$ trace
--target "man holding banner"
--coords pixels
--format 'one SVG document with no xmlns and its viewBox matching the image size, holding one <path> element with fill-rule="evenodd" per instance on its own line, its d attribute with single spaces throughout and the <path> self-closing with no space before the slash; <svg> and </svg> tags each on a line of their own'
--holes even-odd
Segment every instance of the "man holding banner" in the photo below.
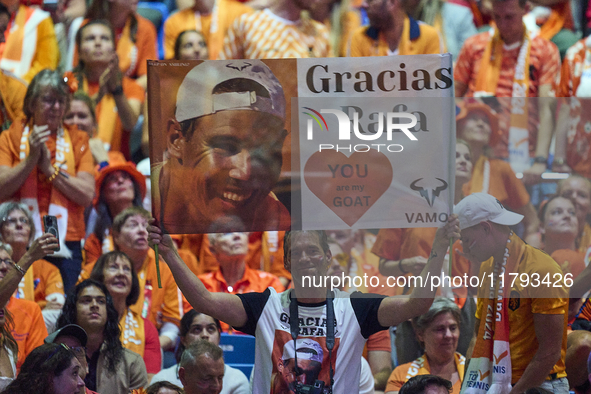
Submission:
<svg viewBox="0 0 591 394">
<path fill-rule="evenodd" d="M 568 274 L 564 275 L 556 262 L 548 255 L 522 241 L 509 227 L 519 223 L 524 216 L 506 210 L 498 200 L 486 193 L 475 193 L 463 199 L 453 210 L 459 217 L 463 250 L 471 261 L 482 262 L 480 273 L 481 282 L 479 287 L 474 336 L 467 354 L 472 359 L 468 362 L 461 393 L 477 394 L 489 392 L 518 394 L 535 387 L 542 387 L 554 393 L 566 394 L 569 390 L 565 369 L 565 363 L 568 296 L 564 283 L 568 283 Z"/>
<path fill-rule="evenodd" d="M 459 221 L 453 214 L 446 224 L 437 231 L 432 251 L 427 264 L 421 275 L 423 281 L 421 286 L 416 286 L 410 297 L 405 299 L 357 293 L 349 294 L 336 290 L 332 294 L 330 280 L 327 273 L 332 257 L 325 232 L 317 230 L 287 233 L 285 239 L 285 267 L 292 273 L 294 289 L 279 293 L 270 287 L 262 293 L 232 294 L 209 292 L 202 283 L 190 270 L 179 256 L 170 237 L 152 223 L 148 228 L 150 244 L 159 247 L 160 253 L 169 266 L 182 292 L 196 310 L 220 319 L 241 331 L 256 336 L 256 352 L 253 383 L 253 393 L 271 393 L 271 374 L 280 372 L 277 368 L 283 356 L 285 347 L 299 336 L 313 338 L 323 349 L 322 366 L 317 379 L 323 381 L 324 387 L 330 387 L 333 393 L 357 393 L 359 389 L 360 373 L 360 362 L 365 342 L 369 335 L 428 311 L 437 288 L 428 284 L 428 278 L 440 275 L 445 255 L 451 240 L 459 238 Z M 306 285 L 306 279 L 313 277 L 313 283 Z M 318 283 L 324 278 L 329 278 L 328 282 Z M 334 322 L 332 332 L 329 322 Z"/>
<path fill-rule="evenodd" d="M 271 192 L 279 177 L 282 164 L 282 146 L 287 133 L 285 129 L 285 100 L 282 86 L 268 67 L 258 60 L 219 63 L 205 62 L 194 67 L 185 77 L 178 91 L 175 118 L 169 120 L 167 130 L 168 160 L 152 171 L 155 193 L 154 204 L 156 215 L 165 229 L 170 233 L 184 234 L 234 231 L 285 230 L 291 225 L 288 211 Z"/>
</svg>

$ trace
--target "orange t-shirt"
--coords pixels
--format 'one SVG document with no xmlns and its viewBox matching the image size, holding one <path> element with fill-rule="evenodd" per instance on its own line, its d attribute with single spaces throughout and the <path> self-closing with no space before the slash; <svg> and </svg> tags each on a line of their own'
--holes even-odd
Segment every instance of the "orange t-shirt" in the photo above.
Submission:
<svg viewBox="0 0 591 394">
<path fill-rule="evenodd" d="M 576 278 L 586 267 L 584 259 L 584 255 L 577 251 L 565 249 L 560 249 L 562 250 L 557 250 L 550 255 L 558 264 L 562 270 L 563 274 L 571 273 L 573 276 L 570 278 L 572 279 Z"/>
<path fill-rule="evenodd" d="M 154 374 L 161 370 L 162 356 L 158 334 L 158 332 L 152 322 L 147 319 L 145 319 L 128 309 L 126 313 L 120 318 L 119 324 L 121 331 L 121 342 L 123 347 L 140 355 L 143 359 L 146 366 L 147 373 Z"/>
<path fill-rule="evenodd" d="M 523 207 L 530 201 L 530 197 L 522 181 L 516 177 L 509 163 L 502 160 L 494 159 L 489 159 L 490 167 L 489 189 L 485 192 L 499 200 L 502 204 L 511 209 L 515 210 Z M 463 185 L 463 193 L 467 195 L 478 192 L 482 192 L 482 185 L 475 185 L 470 181 Z M 478 178 L 482 179 L 483 175 Z"/>
<path fill-rule="evenodd" d="M 431 251 L 432 244 L 435 238 L 436 228 L 405 228 L 403 229 L 381 229 L 378 234 L 377 238 L 373 247 L 372 252 L 382 258 L 389 260 L 399 260 L 419 256 L 428 257 Z"/>
<path fill-rule="evenodd" d="M 102 141 L 109 144 L 110 144 L 110 150 L 122 152 L 126 159 L 129 155 L 129 133 L 123 133 L 124 130 L 115 105 L 112 114 L 105 114 L 101 113 L 105 98 L 103 98 L 95 107 L 96 118 L 98 119 L 100 124 L 101 115 L 106 116 L 111 119 L 104 124 L 112 124 L 113 128 L 111 141 Z M 144 90 L 134 81 L 130 78 L 124 77 L 122 81 L 123 94 L 128 99 L 134 99 L 143 103 L 145 96 Z M 89 83 L 87 91 L 84 91 L 91 97 L 99 92 L 99 83 Z M 130 130 L 125 130 L 129 132 Z"/>
<path fill-rule="evenodd" d="M 393 261 L 419 256 L 427 258 L 430 254 L 435 235 L 437 228 L 406 228 L 402 229 L 381 229 L 378 234 L 377 238 L 371 252 L 382 258 Z M 391 296 L 398 295 L 407 294 L 412 290 L 409 288 L 402 288 L 394 286 L 392 282 L 392 286 L 383 287 L 387 290 L 379 293 Z"/>
<path fill-rule="evenodd" d="M 251 8 L 232 0 L 222 0 L 218 2 L 218 21 L 217 32 L 211 33 L 211 14 L 207 15 L 202 15 L 196 14 L 194 10 L 190 8 L 173 13 L 166 21 L 164 25 L 164 39 L 165 59 L 172 59 L 174 56 L 174 46 L 179 35 L 186 30 L 195 30 L 200 31 L 203 35 L 207 44 L 211 60 L 217 60 L 214 54 L 219 52 L 223 43 L 223 38 L 234 19 L 243 14 L 251 12 Z M 209 37 L 213 34 L 221 36 L 213 40 Z"/>
<path fill-rule="evenodd" d="M 565 367 L 565 359 L 567 340 L 568 299 L 568 290 L 562 287 L 547 286 L 543 282 L 536 287 L 532 279 L 532 286 L 523 286 L 527 283 L 518 280 L 512 281 L 510 290 L 511 298 L 517 299 L 516 305 L 508 308 L 509 322 L 509 341 L 512 371 L 512 384 L 516 383 L 522 376 L 539 346 L 534 325 L 534 314 L 550 315 L 563 314 L 564 318 L 561 357 L 556 363 L 550 373 L 556 373 L 558 378 L 566 376 Z M 545 253 L 531 246 L 526 244 L 523 254 L 515 270 L 519 276 L 527 275 L 530 279 L 535 272 L 541 282 L 547 275 L 552 283 L 555 274 L 563 274 L 556 262 Z M 479 277 L 484 279 L 479 288 L 478 293 L 477 309 L 475 315 L 478 320 L 485 317 L 485 302 L 491 285 L 490 280 L 490 275 L 493 271 L 494 258 L 492 258 L 481 264 Z"/>
<path fill-rule="evenodd" d="M 391 341 L 390 334 L 389 330 L 383 330 L 369 336 L 366 344 L 367 346 L 367 351 L 384 351 L 391 352 Z"/>
<path fill-rule="evenodd" d="M 305 27 L 301 20 L 297 22 L 287 20 L 272 13 L 269 9 L 242 15 L 236 18 L 228 30 L 224 40 L 223 50 L 219 54 L 219 59 L 251 59 L 292 58 L 329 57 L 331 52 L 328 29 L 322 24 L 313 20 L 305 21 Z"/>
<path fill-rule="evenodd" d="M 198 276 L 209 292 L 224 292 L 232 294 L 239 294 L 253 292 L 262 292 L 269 287 L 273 287 L 278 293 L 283 292 L 285 289 L 277 277 L 267 272 L 251 269 L 246 264 L 243 276 L 233 287 L 228 286 L 220 270 Z"/>
<path fill-rule="evenodd" d="M 278 293 L 286 290 L 277 277 L 269 273 L 263 271 L 252 269 L 245 264 L 245 270 L 242 278 L 232 287 L 228 286 L 220 270 L 198 276 L 208 291 L 213 292 L 221 292 L 233 294 L 240 294 L 254 292 L 263 292 L 269 287 L 273 287 Z M 193 308 L 183 295 L 183 309 L 185 312 Z M 226 323 L 222 323 L 222 329 L 227 332 L 230 328 Z"/>
<path fill-rule="evenodd" d="M 397 47 L 398 54 L 403 55 L 434 54 L 438 54 L 443 52 L 443 43 L 439 34 L 435 28 L 429 25 L 423 23 L 419 23 L 413 19 L 405 16 L 403 30 L 403 34 Z M 351 33 L 351 38 L 348 47 L 348 55 L 352 57 L 383 56 L 388 56 L 390 52 L 389 44 L 385 39 L 382 34 L 372 27 L 364 26 L 358 28 Z M 415 37 L 410 35 L 415 31 L 421 32 Z M 419 29 L 410 28 L 415 26 Z"/>
<path fill-rule="evenodd" d="M 28 71 L 23 75 L 23 70 L 7 66 L 6 68 L 22 77 L 29 84 L 36 74 L 42 70 L 48 68 L 52 70 L 56 69 L 59 63 L 60 53 L 52 18 L 48 15 L 35 27 L 36 33 L 33 37 L 30 33 L 31 26 L 27 24 L 33 14 L 40 11 L 35 7 L 30 7 L 22 4 L 12 16 L 4 33 L 4 41 L 0 46 L 0 56 L 5 59 L 21 61 L 23 55 L 22 48 L 24 47 L 23 38 L 27 40 L 26 46 L 30 49 L 30 45 L 34 45 L 34 51 L 33 56 L 28 65 Z M 25 23 L 22 29 L 23 33 L 19 34 L 19 27 L 18 20 L 24 16 Z M 12 55 L 17 55 L 17 59 L 9 54 L 11 46 L 14 49 L 18 48 L 18 55 L 12 52 Z"/>
<path fill-rule="evenodd" d="M 157 49 L 157 35 L 155 27 L 149 20 L 136 13 L 135 16 L 137 20 L 137 31 L 136 36 L 135 49 L 130 45 L 123 45 L 124 41 L 120 39 L 122 32 L 117 35 L 117 54 L 119 58 L 119 66 L 124 75 L 134 79 L 147 74 L 147 60 L 158 60 Z M 130 25 L 132 19 L 128 18 L 126 25 Z"/>
<path fill-rule="evenodd" d="M 48 295 L 56 293 L 64 295 L 63 283 L 61 275 L 58 268 L 45 260 L 37 260 L 32 265 L 32 269 L 29 269 L 21 281 L 14 295 L 16 298 L 34 301 L 43 309 L 47 303 L 46 298 Z"/>
<path fill-rule="evenodd" d="M 11 122 L 15 121 L 18 117 L 24 117 L 23 108 L 23 103 L 27 88 L 26 82 L 22 80 L 10 73 L 4 70 L 0 70 L 0 95 L 2 102 L 0 105 L 4 106 L 8 119 L 4 119 L 4 113 L 0 111 L 0 124 L 4 124 L 7 120 Z"/>
<path fill-rule="evenodd" d="M 568 100 L 562 103 L 562 105 L 569 105 L 570 108 L 568 129 L 566 135 L 567 142 L 566 151 L 566 160 L 568 165 L 572 168 L 574 172 L 589 178 L 591 177 L 591 135 L 588 131 L 591 120 L 591 100 L 585 96 L 577 100 Z M 561 79 L 557 94 L 558 97 L 576 97 L 581 82 L 581 78 L 585 69 L 585 61 L 588 51 L 585 38 L 579 41 L 567 50 L 561 69 Z"/>
<path fill-rule="evenodd" d="M 396 367 L 390 376 L 385 391 L 386 393 L 400 391 L 400 389 L 404 383 L 414 376 L 430 374 L 430 369 L 426 354 L 413 361 Z M 459 380 L 455 382 L 452 388 L 452 394 L 459 394 L 464 375 L 464 371 L 465 357 L 456 352 L 454 359 L 459 376 Z"/>
<path fill-rule="evenodd" d="M 20 142 L 24 127 L 24 122 L 14 122 L 10 128 L 0 134 L 0 166 L 14 167 L 20 163 L 19 155 L 20 151 Z M 91 152 L 88 143 L 88 135 L 84 132 L 79 131 L 75 128 L 68 128 L 72 144 L 76 164 L 75 169 L 75 173 L 86 172 L 92 175 L 94 170 L 94 164 Z M 85 237 L 84 207 L 78 205 L 70 200 L 68 200 L 68 226 L 65 241 L 79 241 Z M 52 186 L 41 172 L 38 172 L 37 192 L 37 198 L 39 207 L 40 215 L 47 215 L 50 203 Z M 55 159 L 56 149 L 56 135 L 52 134 L 46 143 L 52 157 L 52 163 Z M 11 198 L 19 198 L 18 190 Z"/>
<path fill-rule="evenodd" d="M 248 266 L 253 269 L 258 269 L 266 271 L 278 277 L 285 277 L 291 280 L 291 274 L 284 268 L 283 257 L 283 242 L 285 231 L 270 231 L 268 232 L 251 232 L 249 235 L 249 248 L 247 257 L 245 259 Z M 172 236 L 176 240 L 179 248 L 179 253 L 184 250 L 190 251 L 197 257 L 198 263 L 194 266 L 185 260 L 190 269 L 197 275 L 215 271 L 219 269 L 219 264 L 209 248 L 209 241 L 207 235 L 201 234 L 186 234 L 188 235 Z"/>
<path fill-rule="evenodd" d="M 530 79 L 528 97 L 539 97 L 539 87 L 545 85 L 549 85 L 553 88 L 550 94 L 554 94 L 555 89 L 559 81 L 560 71 L 560 56 L 557 47 L 549 41 L 537 36 L 531 40 L 531 46 L 529 59 Z M 476 82 L 484 52 L 491 38 L 490 32 L 484 32 L 471 37 L 466 40 L 458 56 L 454 72 L 454 81 L 468 86 L 465 97 L 472 97 L 476 89 Z M 500 73 L 495 93 L 495 97 L 511 97 L 513 92 L 513 83 L 518 55 L 520 50 L 520 45 L 512 45 L 509 49 L 504 46 Z M 495 157 L 508 158 L 508 143 L 511 99 L 499 99 L 502 110 L 499 116 L 499 134 L 496 139 L 497 143 L 493 146 Z M 528 104 L 529 122 L 529 144 L 530 154 L 534 156 L 537 141 L 538 125 L 537 115 L 538 111 L 538 100 L 529 100 Z"/>
<path fill-rule="evenodd" d="M 26 357 L 31 351 L 39 346 L 43 345 L 44 341 L 48 334 L 40 308 L 35 302 L 14 298 L 12 296 L 6 308 L 12 316 L 14 324 L 12 334 L 18 345 L 18 352 L 17 371 L 19 371 Z"/>
</svg>

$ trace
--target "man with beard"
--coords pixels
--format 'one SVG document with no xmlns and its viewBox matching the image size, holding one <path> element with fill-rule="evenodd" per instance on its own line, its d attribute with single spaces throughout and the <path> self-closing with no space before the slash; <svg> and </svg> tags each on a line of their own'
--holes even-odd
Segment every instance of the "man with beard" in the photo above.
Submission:
<svg viewBox="0 0 591 394">
<path fill-rule="evenodd" d="M 433 54 L 442 53 L 443 49 L 442 40 L 434 27 L 418 22 L 406 14 L 403 5 L 403 0 L 366 0 L 366 7 L 367 13 L 371 26 L 365 26 L 358 29 L 353 33 L 349 47 L 348 54 L 353 57 L 402 55 Z"/>
<path fill-rule="evenodd" d="M 178 91 L 175 118 L 169 120 L 167 129 L 168 159 L 152 171 L 156 194 L 153 202 L 157 217 L 167 232 L 179 234 L 261 230 L 286 230 L 290 225 L 290 214 L 271 192 L 279 177 L 282 164 L 282 146 L 287 133 L 285 129 L 285 99 L 283 89 L 276 77 L 262 61 L 246 61 L 204 62 L 193 68 L 185 77 Z"/>
</svg>

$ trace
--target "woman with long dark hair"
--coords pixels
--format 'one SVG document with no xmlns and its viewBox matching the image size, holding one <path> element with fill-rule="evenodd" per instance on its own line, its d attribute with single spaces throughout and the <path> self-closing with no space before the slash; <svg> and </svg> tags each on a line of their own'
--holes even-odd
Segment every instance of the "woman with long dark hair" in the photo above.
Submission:
<svg viewBox="0 0 591 394">
<path fill-rule="evenodd" d="M 78 372 L 81 366 L 73 350 L 69 349 L 66 345 L 50 343 L 38 347 L 31 352 L 22 366 L 18 377 L 1 393 L 6 394 L 23 394 L 27 393 L 36 394 L 79 394 L 80 389 L 84 387 L 84 381 L 79 377 Z"/>
<path fill-rule="evenodd" d="M 120 339 L 124 347 L 140 355 L 144 360 L 149 377 L 161 370 L 162 358 L 157 328 L 148 319 L 144 318 L 131 308 L 138 300 L 140 292 L 140 286 L 136 271 L 128 256 L 124 252 L 114 251 L 102 255 L 95 264 L 89 278 L 104 284 L 110 293 L 119 317 L 119 325 L 122 330 Z"/>
<path fill-rule="evenodd" d="M 130 390 L 146 386 L 148 382 L 146 369 L 143 361 L 139 355 L 122 347 L 120 338 L 119 317 L 107 288 L 102 283 L 89 279 L 80 283 L 69 293 L 57 324 L 58 328 L 71 324 L 77 324 L 85 330 L 88 336 L 88 340 L 86 345 L 89 371 L 85 379 L 86 386 L 91 390 L 103 393 L 118 394 L 127 394 Z"/>
</svg>

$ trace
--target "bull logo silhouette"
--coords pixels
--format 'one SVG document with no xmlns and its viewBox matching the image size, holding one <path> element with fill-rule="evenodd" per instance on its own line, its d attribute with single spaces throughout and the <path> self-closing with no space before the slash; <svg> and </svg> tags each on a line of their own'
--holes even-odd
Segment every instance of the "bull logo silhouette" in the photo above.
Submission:
<svg viewBox="0 0 591 394">
<path fill-rule="evenodd" d="M 447 189 L 448 183 L 442 179 L 438 178 L 434 178 L 441 182 L 441 186 L 436 187 L 435 189 L 431 189 L 431 198 L 429 195 L 429 191 L 421 186 L 417 186 L 417 183 L 421 181 L 424 178 L 420 178 L 415 180 L 411 183 L 410 188 L 415 191 L 418 191 L 421 196 L 425 198 L 429 206 L 433 208 L 434 201 L 440 194 L 443 191 Z"/>
</svg>

